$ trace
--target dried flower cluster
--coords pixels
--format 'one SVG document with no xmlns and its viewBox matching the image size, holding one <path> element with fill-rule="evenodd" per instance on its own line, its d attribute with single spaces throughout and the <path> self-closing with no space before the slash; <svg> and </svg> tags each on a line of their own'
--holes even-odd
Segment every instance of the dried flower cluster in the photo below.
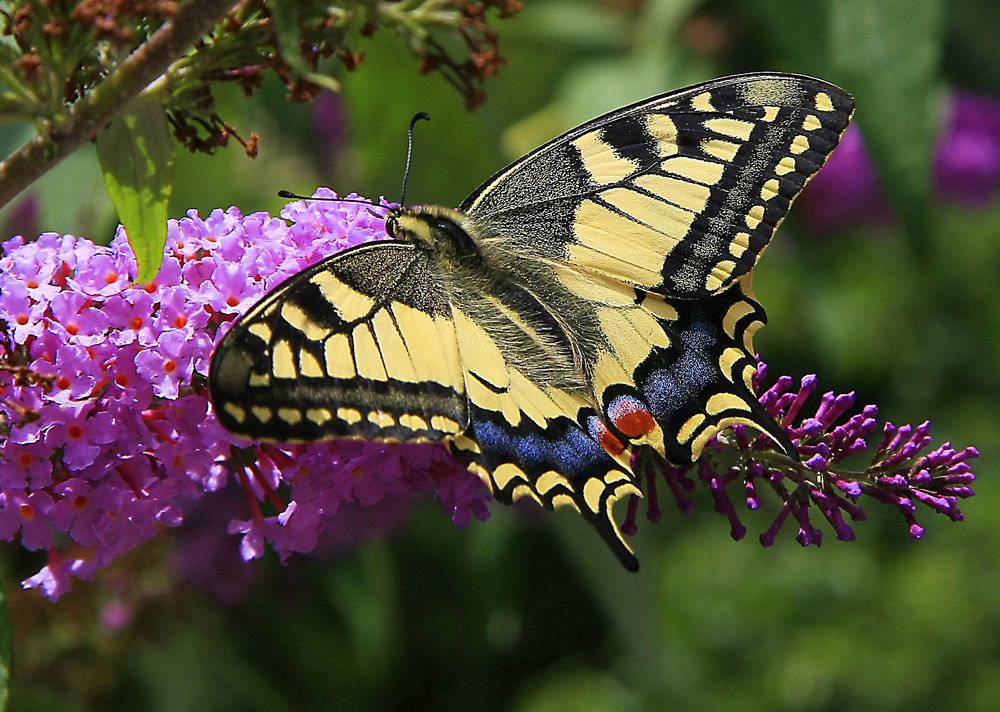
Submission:
<svg viewBox="0 0 1000 712">
<path fill-rule="evenodd" d="M 50 3 L 22 2 L 12 3 L 11 11 L 2 11 L 2 35 L 10 37 L 13 45 L 6 45 L 3 52 L 18 71 L 28 93 L 22 92 L 22 97 L 32 96 L 38 104 L 33 108 L 55 110 L 61 101 L 70 105 L 103 78 L 114 67 L 114 62 L 130 53 L 176 12 L 177 3 L 172 0 L 85 0 L 75 3 Z M 9 83 L 15 78 L 9 75 L 5 80 Z"/>
<path fill-rule="evenodd" d="M 255 136 L 244 140 L 214 109 L 213 84 L 235 81 L 248 96 L 273 72 L 285 84 L 291 102 L 309 102 L 326 86 L 337 86 L 323 60 L 334 58 L 348 70 L 355 70 L 363 60 L 363 40 L 381 28 L 392 29 L 417 56 L 421 72 L 437 70 L 462 93 L 471 109 L 484 100 L 484 82 L 506 61 L 499 52 L 497 31 L 490 25 L 489 12 L 492 8 L 500 19 L 511 17 L 521 8 L 518 0 L 429 0 L 374 4 L 358 0 L 333 4 L 316 2 L 297 3 L 293 13 L 280 3 L 245 2 L 236 4 L 211 34 L 172 64 L 164 79 L 161 96 L 177 139 L 190 150 L 210 153 L 233 137 L 252 155 L 256 150 Z M 17 90 L 0 99 L 0 115 L 34 121 L 49 121 L 90 91 L 177 13 L 175 0 L 84 0 L 67 3 L 18 2 L 7 12 L 0 11 L 0 32 L 11 40 L 0 44 L 0 62 L 13 68 L 2 76 L 2 82 Z"/>
<path fill-rule="evenodd" d="M 467 108 L 472 111 L 485 100 L 484 81 L 495 74 L 506 61 L 499 51 L 499 37 L 497 31 L 489 25 L 486 12 L 491 7 L 497 7 L 501 19 L 513 17 L 522 7 L 521 0 L 483 0 L 477 1 L 461 0 L 454 5 L 462 17 L 457 27 L 469 53 L 464 60 L 455 60 L 436 39 L 429 36 L 424 38 L 420 56 L 420 70 L 423 74 L 437 69 L 465 97 Z"/>
</svg>

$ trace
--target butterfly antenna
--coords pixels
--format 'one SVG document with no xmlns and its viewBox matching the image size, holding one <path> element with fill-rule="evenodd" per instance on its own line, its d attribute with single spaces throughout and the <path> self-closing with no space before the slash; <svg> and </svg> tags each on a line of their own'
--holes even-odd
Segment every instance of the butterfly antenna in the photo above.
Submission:
<svg viewBox="0 0 1000 712">
<path fill-rule="evenodd" d="M 285 199 L 294 199 L 303 200 L 340 202 L 355 203 L 377 207 L 384 207 L 373 202 L 367 199 L 355 199 L 334 197 L 312 196 L 306 196 L 282 189 L 278 191 L 278 196 Z"/>
<path fill-rule="evenodd" d="M 408 132 L 408 144 L 406 161 L 401 192 L 400 204 L 405 206 L 405 193 L 411 161 L 414 126 L 420 120 L 430 120 L 430 116 L 425 112 L 419 112 L 413 116 L 410 122 Z"/>
<path fill-rule="evenodd" d="M 420 120 L 430 120 L 430 116 L 425 112 L 419 112 L 411 119 L 408 130 L 408 141 L 407 154 L 402 186 L 400 204 L 405 206 L 405 194 L 411 162 L 414 126 Z M 285 199 L 294 200 L 324 200 L 336 202 L 359 203 L 378 208 L 385 207 L 368 200 L 332 197 L 306 196 L 282 189 L 278 191 L 278 196 Z M 369 210 L 374 215 L 379 216 Z"/>
</svg>

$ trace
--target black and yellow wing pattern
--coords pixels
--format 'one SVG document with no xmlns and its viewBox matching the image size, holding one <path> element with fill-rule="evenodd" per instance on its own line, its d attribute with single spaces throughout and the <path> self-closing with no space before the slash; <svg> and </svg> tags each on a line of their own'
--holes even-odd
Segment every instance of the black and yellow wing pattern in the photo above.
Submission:
<svg viewBox="0 0 1000 712">
<path fill-rule="evenodd" d="M 251 438 L 290 442 L 349 437 L 384 440 L 427 442 L 457 436 L 468 427 L 468 406 L 450 301 L 439 269 L 427 255 L 410 243 L 387 241 L 362 245 L 327 258 L 286 280 L 246 313 L 215 349 L 210 370 L 210 388 L 218 419 L 228 430 Z"/>
<path fill-rule="evenodd" d="M 646 100 L 595 119 L 546 144 L 490 178 L 456 210 L 433 207 L 391 209 L 387 218 L 388 240 L 348 249 L 309 268 L 277 287 L 235 324 L 216 349 L 210 369 L 210 391 L 222 425 L 250 439 L 305 441 L 339 437 L 445 442 L 463 463 L 482 478 L 501 502 L 529 496 L 549 508 L 570 505 L 590 521 L 629 570 L 639 565 L 612 516 L 614 501 L 639 491 L 629 461 L 634 448 L 647 445 L 678 464 L 693 462 L 712 435 L 734 423 L 752 425 L 794 456 L 794 446 L 753 396 L 750 384 L 755 365 L 752 337 L 766 319 L 752 292 L 752 270 L 793 201 L 836 146 L 853 113 L 853 99 L 841 89 L 820 80 L 790 74 L 751 74 L 728 77 Z"/>
</svg>

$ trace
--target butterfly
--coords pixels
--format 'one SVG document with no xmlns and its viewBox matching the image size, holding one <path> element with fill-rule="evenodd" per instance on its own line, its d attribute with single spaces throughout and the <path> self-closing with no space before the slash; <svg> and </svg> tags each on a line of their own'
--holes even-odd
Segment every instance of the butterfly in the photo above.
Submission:
<svg viewBox="0 0 1000 712">
<path fill-rule="evenodd" d="M 794 445 L 756 399 L 749 384 L 756 367 L 752 338 L 766 318 L 751 289 L 752 270 L 797 195 L 835 148 L 854 113 L 852 96 L 819 79 L 777 72 L 726 77 L 641 101 L 594 119 L 541 146 L 488 179 L 455 210 L 432 206 L 385 208 L 388 239 L 346 249 L 298 273 L 270 292 L 231 327 L 212 355 L 209 384 L 215 410 L 223 427 L 250 440 L 309 441 L 347 437 L 385 441 L 442 442 L 506 504 L 527 496 L 547 508 L 571 506 L 589 521 L 628 570 L 639 564 L 612 515 L 615 501 L 641 492 L 630 459 L 638 447 L 649 447 L 676 464 L 692 463 L 713 434 L 738 423 L 766 432 L 784 452 L 795 458 Z"/>
</svg>

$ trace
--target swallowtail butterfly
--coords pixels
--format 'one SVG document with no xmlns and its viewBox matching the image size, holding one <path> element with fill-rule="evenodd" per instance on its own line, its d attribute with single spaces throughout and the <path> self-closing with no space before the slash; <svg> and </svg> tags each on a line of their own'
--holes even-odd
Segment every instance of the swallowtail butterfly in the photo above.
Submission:
<svg viewBox="0 0 1000 712">
<path fill-rule="evenodd" d="M 648 446 L 676 464 L 691 463 L 714 433 L 736 423 L 760 429 L 792 456 L 795 448 L 754 396 L 749 384 L 756 367 L 752 338 L 766 319 L 751 290 L 752 269 L 797 195 L 834 149 L 853 115 L 852 97 L 821 80 L 789 74 L 760 73 L 727 77 L 635 103 L 590 121 L 543 145 L 485 181 L 457 210 L 428 206 L 387 209 L 386 230 L 392 239 L 349 248 L 298 273 L 269 293 L 231 328 L 213 353 L 209 387 L 217 416 L 228 430 L 251 439 L 303 442 L 342 437 L 415 442 L 441 441 L 505 503 L 527 496 L 550 508 L 569 505 L 592 524 L 627 568 L 639 566 L 611 514 L 614 501 L 639 492 L 629 459 L 636 446 Z"/>
</svg>

